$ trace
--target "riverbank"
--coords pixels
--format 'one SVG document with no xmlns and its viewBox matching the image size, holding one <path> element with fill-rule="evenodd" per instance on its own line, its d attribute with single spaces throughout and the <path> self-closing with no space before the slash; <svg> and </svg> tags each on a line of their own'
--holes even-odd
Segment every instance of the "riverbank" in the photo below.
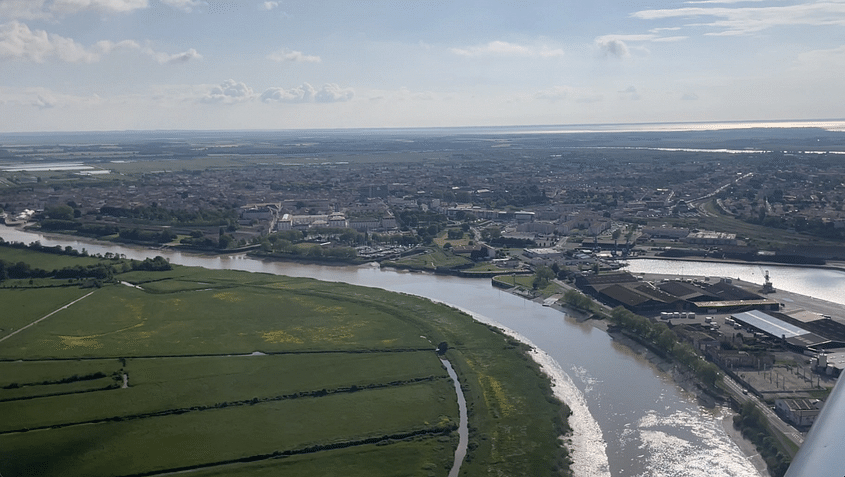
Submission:
<svg viewBox="0 0 845 477">
<path fill-rule="evenodd" d="M 730 475 L 737 477 L 760 476 L 720 427 L 720 423 L 673 384 L 619 346 L 604 331 L 591 332 L 605 322 L 576 323 L 577 319 L 560 320 L 560 311 L 528 303 L 525 299 L 490 286 L 487 280 L 469 280 L 428 273 L 415 273 L 379 268 L 372 264 L 356 267 L 335 267 L 255 260 L 242 255 L 213 257 L 162 250 L 161 254 L 172 263 L 215 269 L 241 270 L 356 284 L 421 296 L 472 312 L 478 321 L 512 329 L 535 345 L 530 356 L 553 375 L 554 394 L 574 409 L 569 421 L 575 431 L 567 444 L 573 451 L 574 475 L 608 476 L 617 475 L 661 475 L 666 466 L 685 469 L 688 476 Z M 90 253 L 120 253 L 134 259 L 142 259 L 157 251 L 116 246 L 112 244 L 95 245 L 88 241 L 77 241 L 31 233 L 7 234 L 0 227 L 0 236 L 27 243 L 38 241 L 47 246 L 87 247 Z M 693 461 L 702 464 L 690 468 L 686 464 Z"/>
<path fill-rule="evenodd" d="M 757 449 L 755 444 L 743 436 L 741 431 L 733 427 L 733 417 L 736 413 L 732 409 L 722 406 L 717 406 L 713 398 L 702 390 L 694 376 L 678 369 L 675 363 L 657 354 L 641 343 L 621 332 L 611 330 L 606 320 L 586 319 L 575 319 L 580 323 L 585 323 L 608 334 L 618 346 L 622 346 L 646 362 L 668 380 L 685 392 L 695 396 L 700 405 L 709 409 L 717 409 L 724 415 L 720 420 L 722 428 L 733 443 L 762 476 L 769 475 L 767 466 Z M 552 307 L 567 315 L 577 314 L 582 315 L 586 314 L 557 304 Z M 522 296 L 510 290 L 506 290 L 517 296 Z M 542 303 L 535 298 L 536 303 Z"/>
<path fill-rule="evenodd" d="M 42 288 L 2 289 L 2 299 L 15 327 L 27 332 L 3 343 L 2 361 L 6 381 L 15 373 L 32 381 L 31 366 L 49 366 L 55 377 L 76 376 L 79 358 L 96 359 L 97 364 L 110 363 L 103 375 L 134 383 L 132 403 L 113 395 L 72 388 L 56 397 L 32 391 L 32 401 L 2 399 L 0 414 L 11 417 L 0 426 L 0 458 L 14 475 L 56 458 L 62 442 L 94 442 L 92 434 L 114 436 L 97 449 L 67 452 L 68 475 L 106 475 L 115 462 L 130 461 L 127 472 L 136 475 L 248 465 L 254 462 L 277 468 L 275 474 L 320 472 L 290 463 L 298 457 L 318 457 L 330 469 L 344 469 L 344 475 L 369 475 L 375 470 L 396 468 L 411 473 L 442 468 L 453 461 L 454 445 L 470 451 L 461 468 L 468 474 L 553 475 L 569 467 L 558 436 L 566 433 L 567 408 L 552 398 L 551 382 L 529 358 L 529 348 L 467 315 L 424 298 L 380 289 L 283 276 L 179 266 L 163 271 L 119 271 L 119 280 L 66 305 L 68 299 L 86 292 L 72 289 L 46 295 Z M 337 448 L 352 456 L 358 448 L 359 472 L 329 460 Z M 180 428 L 191 427 L 192 437 L 187 454 L 166 442 L 175 442 Z M 449 384 L 434 351 L 435 343 L 460 378 Z M 153 459 L 138 460 L 131 449 L 154 448 Z M 250 433 L 234 442 L 218 439 L 224 426 L 229 434 Z M 394 456 L 399 444 L 414 453 L 413 459 Z M 61 311 L 61 316 L 40 324 L 56 312 L 35 319 L 47 310 Z M 70 261 L 91 261 L 91 257 L 65 257 Z M 44 303 L 44 310 L 33 309 L 32 303 Z M 0 247 L 1 252 L 18 252 L 11 247 Z M 16 394 L 18 385 L 3 388 Z M 82 414 L 63 410 L 85 409 Z M 187 382 L 197 390 L 183 389 Z"/>
<path fill-rule="evenodd" d="M 616 342 L 632 351 L 648 362 L 676 384 L 680 388 L 689 393 L 694 394 L 703 406 L 712 409 L 714 406 L 711 398 L 700 391 L 694 378 L 687 373 L 683 373 L 677 370 L 675 364 L 659 356 L 641 344 L 621 333 L 609 333 Z M 733 426 L 733 417 L 736 413 L 725 407 L 719 407 L 724 415 L 721 421 L 722 428 L 734 443 L 762 475 L 768 475 L 768 468 L 757 450 L 755 444 L 743 436 L 741 431 Z"/>
</svg>

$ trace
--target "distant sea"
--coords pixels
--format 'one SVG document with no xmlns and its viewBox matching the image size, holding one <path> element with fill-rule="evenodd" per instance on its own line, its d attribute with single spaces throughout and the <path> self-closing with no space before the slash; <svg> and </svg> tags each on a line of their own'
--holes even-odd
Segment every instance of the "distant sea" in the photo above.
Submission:
<svg viewBox="0 0 845 477">
<path fill-rule="evenodd" d="M 342 136 L 346 134 L 364 135 L 419 134 L 451 135 L 472 134 L 484 135 L 515 134 L 616 133 L 685 132 L 724 131 L 750 129 L 818 129 L 834 132 L 845 132 L 845 119 L 827 119 L 821 120 L 722 121 L 586 124 L 556 125 L 431 127 L 323 129 L 253 130 L 153 130 L 32 132 L 0 133 L 0 140 L 48 137 L 69 139 L 84 136 L 96 143 L 120 137 L 154 137 L 158 139 L 174 139 L 188 137 L 217 137 L 222 135 L 249 136 L 283 132 L 295 135 L 311 132 L 323 134 L 332 133 Z"/>
<path fill-rule="evenodd" d="M 793 120 L 771 121 L 733 121 L 711 122 L 678 122 L 656 123 L 625 123 L 603 124 L 521 126 L 479 127 L 435 128 L 444 131 L 448 130 L 495 134 L 507 134 L 511 133 L 524 134 L 596 133 L 655 132 L 685 132 L 751 129 L 796 128 L 813 128 L 836 132 L 845 132 L 845 119 L 835 119 L 833 120 Z"/>
</svg>

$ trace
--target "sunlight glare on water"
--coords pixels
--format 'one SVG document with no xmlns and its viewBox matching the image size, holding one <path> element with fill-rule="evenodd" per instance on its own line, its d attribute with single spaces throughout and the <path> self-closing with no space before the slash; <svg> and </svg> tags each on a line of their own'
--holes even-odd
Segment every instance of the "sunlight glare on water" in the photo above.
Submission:
<svg viewBox="0 0 845 477">
<path fill-rule="evenodd" d="M 659 477 L 759 477 L 759 473 L 749 465 L 749 461 L 738 452 L 736 446 L 726 435 L 721 427 L 721 419 L 702 419 L 701 415 L 706 415 L 706 410 L 695 414 L 681 410 L 664 417 L 653 411 L 636 422 L 636 429 L 644 456 L 648 456 L 644 465 L 644 475 Z"/>
</svg>

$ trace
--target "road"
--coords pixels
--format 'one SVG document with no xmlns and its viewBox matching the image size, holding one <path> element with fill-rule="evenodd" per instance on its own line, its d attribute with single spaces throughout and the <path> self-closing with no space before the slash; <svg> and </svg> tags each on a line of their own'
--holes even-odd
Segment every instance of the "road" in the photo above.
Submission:
<svg viewBox="0 0 845 477">
<path fill-rule="evenodd" d="M 747 173 L 718 188 L 712 192 L 701 197 L 691 200 L 691 201 L 703 216 L 712 215 L 704 208 L 708 200 L 729 187 L 740 182 L 740 181 L 753 176 L 755 173 Z"/>
<path fill-rule="evenodd" d="M 785 422 L 765 403 L 761 401 L 755 396 L 747 393 L 741 385 L 728 376 L 724 376 L 723 381 L 737 400 L 742 404 L 749 401 L 753 403 L 763 413 L 770 425 L 774 426 L 781 434 L 799 447 L 804 443 L 804 435 L 792 426 Z"/>
</svg>

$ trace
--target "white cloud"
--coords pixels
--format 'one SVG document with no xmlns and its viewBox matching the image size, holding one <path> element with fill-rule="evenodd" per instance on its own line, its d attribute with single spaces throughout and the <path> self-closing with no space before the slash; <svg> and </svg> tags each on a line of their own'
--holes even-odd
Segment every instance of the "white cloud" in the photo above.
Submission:
<svg viewBox="0 0 845 477">
<path fill-rule="evenodd" d="M 70 14 L 86 10 L 94 10 L 109 13 L 125 13 L 149 7 L 148 0 L 55 0 L 50 7 L 50 10 L 57 13 Z"/>
<path fill-rule="evenodd" d="M 50 58 L 54 57 L 66 62 L 76 62 L 89 63 L 99 60 L 99 55 L 95 52 L 86 50 L 84 46 L 78 44 L 72 39 L 53 34 L 49 34 L 43 30 L 31 31 L 27 25 L 16 21 L 13 21 L 0 26 L 0 60 L 11 59 L 37 62 L 41 63 Z"/>
<path fill-rule="evenodd" d="M 574 94 L 574 89 L 570 87 L 566 86 L 556 86 L 549 89 L 541 91 L 535 94 L 535 98 L 540 99 L 552 101 L 558 101 L 568 99 Z"/>
<path fill-rule="evenodd" d="M 651 40 L 654 42 L 672 42 L 683 41 L 689 38 L 688 36 L 672 36 L 668 37 L 662 37 Z"/>
<path fill-rule="evenodd" d="M 809 77 L 813 78 L 818 81 L 830 79 L 835 83 L 841 83 L 842 71 L 845 71 L 845 45 L 843 45 L 832 49 L 814 50 L 801 53 L 796 59 L 791 69 L 796 74 L 803 79 Z M 842 88 L 837 85 L 836 89 Z"/>
<path fill-rule="evenodd" d="M 108 40 L 104 40 L 97 43 L 94 48 L 101 54 L 109 54 L 115 50 L 123 48 L 128 49 L 132 49 L 137 50 L 141 48 L 137 42 L 130 40 L 126 40 L 118 42 L 113 42 Z"/>
<path fill-rule="evenodd" d="M 218 86 L 213 87 L 202 99 L 203 102 L 210 103 L 222 103 L 229 104 L 250 101 L 256 97 L 252 89 L 244 83 L 230 79 L 225 81 Z"/>
<path fill-rule="evenodd" d="M 607 57 L 624 58 L 630 56 L 630 50 L 624 41 L 616 38 L 607 38 L 604 37 L 596 39 L 596 44 L 602 54 Z"/>
<path fill-rule="evenodd" d="M 677 31 L 681 29 L 681 27 L 662 27 L 660 28 L 654 28 L 649 30 L 650 33 L 657 34 L 664 31 Z"/>
<path fill-rule="evenodd" d="M 596 38 L 596 45 L 606 45 L 611 44 L 614 42 L 621 42 L 627 45 L 627 42 L 671 42 L 680 41 L 688 38 L 689 37 L 679 35 L 671 36 L 661 36 L 657 33 L 661 31 L 675 31 L 681 28 L 663 28 L 650 30 L 650 33 L 646 34 L 616 34 L 606 35 Z"/>
<path fill-rule="evenodd" d="M 406 87 L 402 87 L 396 93 L 394 97 L 399 100 L 431 101 L 438 99 L 435 94 L 430 91 L 414 92 L 410 90 Z"/>
<path fill-rule="evenodd" d="M 350 88 L 342 88 L 336 84 L 326 84 L 318 91 L 314 99 L 318 102 L 343 102 L 351 100 L 354 96 L 354 91 Z"/>
<path fill-rule="evenodd" d="M 611 35 L 605 35 L 597 38 L 596 41 L 599 42 L 607 42 L 615 40 L 626 42 L 638 42 L 653 41 L 661 37 L 655 34 L 613 34 Z"/>
<path fill-rule="evenodd" d="M 749 34 L 780 26 L 798 25 L 817 26 L 845 26 L 845 2 L 820 1 L 793 5 L 781 6 L 747 7 L 688 7 L 637 11 L 631 15 L 635 18 L 646 20 L 660 20 L 680 18 L 686 19 L 699 18 L 715 18 L 715 20 L 702 23 L 690 23 L 685 26 L 707 27 L 717 30 L 705 34 L 720 36 Z M 717 2 L 721 3 L 734 3 L 732 2 Z"/>
<path fill-rule="evenodd" d="M 194 7 L 200 6 L 205 4 L 205 2 L 198 0 L 159 0 L 163 3 L 169 6 L 187 13 L 190 13 Z"/>
<path fill-rule="evenodd" d="M 88 96 L 80 96 L 61 93 L 56 92 L 47 88 L 39 87 L 28 87 L 28 88 L 4 90 L 0 98 L 0 104 L 34 107 L 41 109 L 46 109 L 78 106 L 83 105 L 91 106 L 101 104 L 102 100 L 99 96 L 95 94 Z"/>
<path fill-rule="evenodd" d="M 303 85 L 295 88 L 288 89 L 277 87 L 267 89 L 260 97 L 261 101 L 266 102 L 288 102 L 293 103 L 313 101 L 317 91 L 308 83 L 304 83 Z"/>
<path fill-rule="evenodd" d="M 554 86 L 554 87 L 544 90 L 538 92 L 533 95 L 534 99 L 552 102 L 565 101 L 569 101 L 577 103 L 592 103 L 602 101 L 603 99 L 602 95 L 596 93 L 585 89 L 579 89 L 568 86 Z"/>
<path fill-rule="evenodd" d="M 56 0 L 52 1 L 38 0 L 0 0 L 0 18 L 4 18 L 20 20 L 51 19 L 57 16 L 63 16 L 75 14 L 86 10 L 97 11 L 101 13 L 114 14 L 128 13 L 140 9 L 149 7 L 149 0 Z"/>
<path fill-rule="evenodd" d="M 72 39 L 49 33 L 43 30 L 32 30 L 25 24 L 15 21 L 0 25 L 0 60 L 18 60 L 42 63 L 50 59 L 57 59 L 64 62 L 75 63 L 93 63 L 101 60 L 104 55 L 108 55 L 117 50 L 131 50 L 138 51 L 151 57 L 161 64 L 186 62 L 192 59 L 202 58 L 198 52 L 192 48 L 184 52 L 171 55 L 166 53 L 157 52 L 148 47 L 142 47 L 136 42 L 132 40 L 126 40 L 115 42 L 108 40 L 103 40 L 88 48 L 77 43 Z"/>
<path fill-rule="evenodd" d="M 42 19 L 48 17 L 48 13 L 44 9 L 44 0 L 0 0 L 0 18 L 19 19 L 29 20 L 34 19 Z"/>
<path fill-rule="evenodd" d="M 185 63 L 194 59 L 202 59 L 202 56 L 193 47 L 181 53 L 170 54 L 156 51 L 147 46 L 143 47 L 133 40 L 126 40 L 118 42 L 106 41 L 99 41 L 95 46 L 100 53 L 107 54 L 115 50 L 120 49 L 134 50 L 150 57 L 160 64 L 172 64 Z"/>
<path fill-rule="evenodd" d="M 595 45 L 604 57 L 625 58 L 631 56 L 631 52 L 635 51 L 642 54 L 650 54 L 649 50 L 642 46 L 629 46 L 629 43 L 659 43 L 676 42 L 685 40 L 689 37 L 680 35 L 672 36 L 660 36 L 657 31 L 674 31 L 678 28 L 663 28 L 653 30 L 649 33 L 645 34 L 615 34 L 600 36 L 595 39 Z"/>
<path fill-rule="evenodd" d="M 277 8 L 280 4 L 280 2 L 276 1 L 265 1 L 260 5 L 260 9 L 267 11 L 273 10 L 273 9 Z"/>
<path fill-rule="evenodd" d="M 682 95 L 681 99 L 687 101 L 691 101 L 698 100 L 699 98 L 697 94 L 690 92 L 691 93 L 686 93 Z"/>
<path fill-rule="evenodd" d="M 35 99 L 32 104 L 41 109 L 47 109 L 52 108 L 56 106 L 56 102 L 55 98 L 51 96 L 46 96 L 38 95 Z"/>
<path fill-rule="evenodd" d="M 684 2 L 687 4 L 727 4 L 742 3 L 761 2 L 766 0 L 699 0 L 695 1 L 690 1 Z"/>
<path fill-rule="evenodd" d="M 173 64 L 186 63 L 195 59 L 202 59 L 202 56 L 193 47 L 183 52 L 174 54 L 169 54 L 161 52 L 156 52 L 146 47 L 143 51 L 154 59 L 160 64 Z"/>
<path fill-rule="evenodd" d="M 640 94 L 634 86 L 630 86 L 624 90 L 620 91 L 619 92 L 621 99 L 633 100 L 637 100 L 641 99 Z"/>
<path fill-rule="evenodd" d="M 491 56 L 537 57 L 547 58 L 564 56 L 564 51 L 560 48 L 555 49 L 544 45 L 540 46 L 529 46 L 501 41 L 493 41 L 484 45 L 462 48 L 450 48 L 451 52 L 458 55 L 468 57 Z"/>
<path fill-rule="evenodd" d="M 296 62 L 317 63 L 321 62 L 320 56 L 306 55 L 299 51 L 295 51 L 286 49 L 283 49 L 278 51 L 274 52 L 267 56 L 268 59 L 279 62 Z"/>
<path fill-rule="evenodd" d="M 325 84 L 322 88 L 317 89 L 307 83 L 303 83 L 301 86 L 289 89 L 276 87 L 267 89 L 260 97 L 261 101 L 268 103 L 274 102 L 295 103 L 322 102 L 342 102 L 351 100 L 354 96 L 354 91 L 350 88 L 342 88 L 336 84 Z"/>
<path fill-rule="evenodd" d="M 416 102 L 420 101 L 425 102 L 429 102 L 445 100 L 456 100 L 457 98 L 450 95 L 439 94 L 431 91 L 413 91 L 406 87 L 402 87 L 397 90 L 370 90 L 365 94 L 370 102 L 375 103 L 383 103 L 390 102 L 395 103 Z"/>
<path fill-rule="evenodd" d="M 799 57 L 799 61 L 821 65 L 829 65 L 831 61 L 839 60 L 840 62 L 845 56 L 845 44 L 836 48 L 830 49 L 809 51 L 801 54 Z"/>
</svg>

